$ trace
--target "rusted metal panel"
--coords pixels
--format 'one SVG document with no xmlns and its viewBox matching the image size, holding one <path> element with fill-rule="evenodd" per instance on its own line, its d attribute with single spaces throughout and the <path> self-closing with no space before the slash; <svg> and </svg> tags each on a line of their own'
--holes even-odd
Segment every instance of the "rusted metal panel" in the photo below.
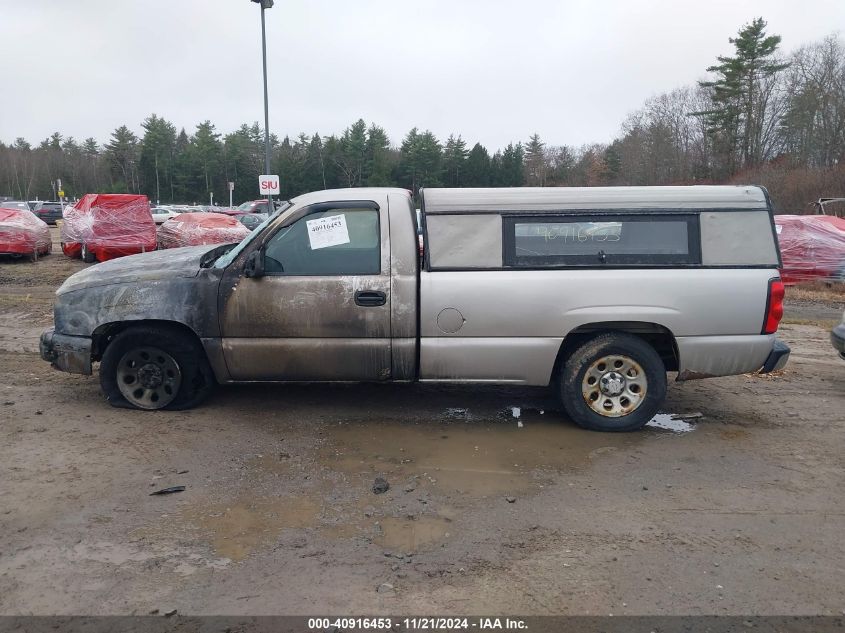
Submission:
<svg viewBox="0 0 845 633">
<path fill-rule="evenodd" d="M 215 304 L 222 271 L 200 268 L 200 257 L 211 248 L 204 246 L 122 258 L 101 263 L 71 277 L 58 289 L 54 311 L 56 331 L 68 335 L 90 337 L 98 327 L 112 323 L 155 319 L 186 325 L 201 338 L 220 336 Z"/>
<path fill-rule="evenodd" d="M 391 378 L 392 360 L 390 350 L 391 324 L 391 248 L 387 190 L 368 190 L 379 194 L 369 196 L 379 208 L 381 271 L 379 275 L 302 275 L 270 274 L 257 278 L 248 278 L 242 275 L 246 258 L 273 237 L 262 237 L 250 243 L 225 271 L 218 301 L 225 361 L 232 378 L 236 380 L 254 380 L 263 376 L 271 380 L 315 380 L 324 375 L 324 380 L 387 380 Z M 295 205 L 266 230 L 268 235 L 303 218 L 309 210 Z M 385 305 L 373 306 L 356 305 L 355 294 L 360 290 L 384 293 Z M 313 354 L 307 354 L 309 340 L 313 349 Z M 369 200 L 363 192 L 358 200 Z M 342 200 L 350 200 L 349 192 Z"/>
<path fill-rule="evenodd" d="M 90 338 L 57 334 L 51 328 L 42 334 L 39 347 L 42 359 L 51 363 L 53 367 L 62 371 L 86 375 L 92 375 L 91 349 L 92 343 Z"/>
<path fill-rule="evenodd" d="M 391 342 L 389 338 L 310 338 L 272 337 L 273 338 L 223 339 L 223 350 L 231 379 L 235 381 L 385 381 L 391 379 Z"/>
</svg>

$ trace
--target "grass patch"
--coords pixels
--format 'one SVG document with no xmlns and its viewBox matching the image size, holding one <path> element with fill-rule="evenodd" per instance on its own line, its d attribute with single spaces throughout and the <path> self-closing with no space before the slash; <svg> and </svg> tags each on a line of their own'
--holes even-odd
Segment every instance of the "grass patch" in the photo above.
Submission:
<svg viewBox="0 0 845 633">
<path fill-rule="evenodd" d="M 809 325 L 819 327 L 823 329 L 829 330 L 836 326 L 839 322 L 838 320 L 803 318 L 797 318 L 785 317 L 781 320 L 780 324 L 797 325 Z"/>
<path fill-rule="evenodd" d="M 786 286 L 786 300 L 802 301 L 822 303 L 845 304 L 845 283 L 828 283 L 821 281 L 815 281 L 811 282 L 805 282 L 791 286 Z"/>
</svg>

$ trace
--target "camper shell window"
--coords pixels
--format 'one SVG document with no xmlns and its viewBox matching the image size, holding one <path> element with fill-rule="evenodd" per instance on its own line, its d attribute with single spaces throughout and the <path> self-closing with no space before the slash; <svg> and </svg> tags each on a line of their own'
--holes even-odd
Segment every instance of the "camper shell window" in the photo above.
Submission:
<svg viewBox="0 0 845 633">
<path fill-rule="evenodd" d="M 503 218 L 504 264 L 509 267 L 610 266 L 653 266 L 696 265 L 701 263 L 701 255 L 698 218 L 697 214 L 628 215 L 585 214 L 561 216 L 512 216 Z"/>
</svg>

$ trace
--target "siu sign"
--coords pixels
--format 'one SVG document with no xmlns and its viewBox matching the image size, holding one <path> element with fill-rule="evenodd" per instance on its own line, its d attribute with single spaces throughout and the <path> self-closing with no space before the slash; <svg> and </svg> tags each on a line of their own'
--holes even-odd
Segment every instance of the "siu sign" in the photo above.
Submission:
<svg viewBox="0 0 845 633">
<path fill-rule="evenodd" d="M 280 181 L 278 175 L 259 175 L 259 191 L 261 195 L 278 195 L 280 192 Z"/>
</svg>

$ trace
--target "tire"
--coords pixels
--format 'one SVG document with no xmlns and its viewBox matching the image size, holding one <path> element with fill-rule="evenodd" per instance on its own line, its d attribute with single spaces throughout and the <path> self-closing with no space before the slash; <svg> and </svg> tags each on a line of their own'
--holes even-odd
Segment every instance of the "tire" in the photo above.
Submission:
<svg viewBox="0 0 845 633">
<path fill-rule="evenodd" d="M 96 259 L 95 255 L 88 249 L 87 244 L 83 243 L 81 246 L 81 257 L 84 263 L 95 263 Z"/>
<path fill-rule="evenodd" d="M 100 366 L 100 380 L 102 389 L 108 402 L 116 407 L 155 410 L 159 409 L 182 410 L 196 406 L 209 396 L 215 385 L 214 377 L 203 348 L 197 340 L 172 328 L 139 326 L 127 329 L 117 335 L 108 345 L 103 354 Z"/>
<path fill-rule="evenodd" d="M 604 333 L 586 341 L 572 352 L 566 360 L 560 374 L 560 395 L 565 411 L 576 424 L 587 429 L 606 432 L 626 432 L 640 429 L 655 415 L 665 399 L 667 382 L 665 367 L 660 357 L 651 345 L 636 336 L 619 333 Z"/>
</svg>

